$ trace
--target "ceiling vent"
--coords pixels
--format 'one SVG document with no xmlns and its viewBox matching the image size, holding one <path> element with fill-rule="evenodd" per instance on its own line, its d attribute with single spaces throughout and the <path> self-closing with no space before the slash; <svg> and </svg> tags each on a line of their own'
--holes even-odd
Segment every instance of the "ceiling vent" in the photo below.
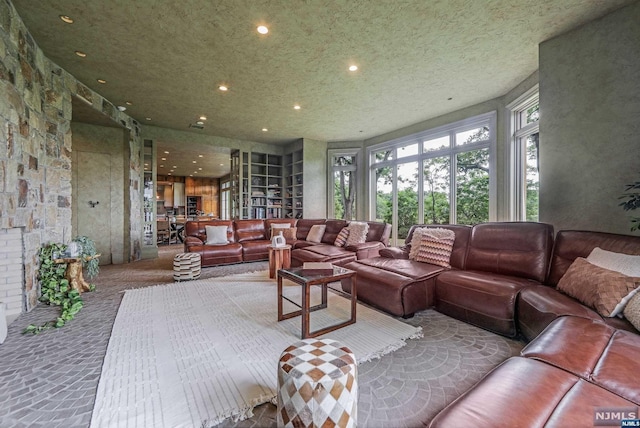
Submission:
<svg viewBox="0 0 640 428">
<path fill-rule="evenodd" d="M 202 124 L 195 123 L 194 125 L 193 123 L 188 126 L 191 128 L 193 128 L 201 130 L 204 129 L 204 125 Z"/>
</svg>

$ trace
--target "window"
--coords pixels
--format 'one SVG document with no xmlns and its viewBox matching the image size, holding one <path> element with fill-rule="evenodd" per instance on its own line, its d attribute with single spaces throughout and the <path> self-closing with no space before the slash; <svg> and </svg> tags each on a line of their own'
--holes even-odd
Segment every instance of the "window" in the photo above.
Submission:
<svg viewBox="0 0 640 428">
<path fill-rule="evenodd" d="M 495 150 L 495 113 L 490 113 L 378 145 L 369 149 L 370 169 L 371 212 L 374 219 L 392 224 L 392 242 L 398 244 L 405 238 L 409 228 L 415 223 L 438 224 L 476 224 L 494 219 L 495 193 L 492 189 L 494 174 L 491 167 Z"/>
<path fill-rule="evenodd" d="M 538 221 L 539 217 L 539 118 L 540 117 L 538 87 L 536 86 L 513 103 L 508 107 L 511 111 L 512 118 L 511 122 L 512 132 L 511 157 L 511 211 L 510 215 L 513 220 L 530 221 Z"/>
<path fill-rule="evenodd" d="M 329 150 L 330 172 L 331 170 L 329 188 L 331 190 L 328 217 L 337 219 L 356 220 L 356 193 L 357 155 L 358 149 L 353 150 Z"/>
<path fill-rule="evenodd" d="M 228 176 L 221 181 L 221 197 L 220 195 L 221 201 L 220 203 L 221 207 L 220 214 L 220 218 L 224 220 L 229 220 L 231 217 L 231 207 L 230 200 L 231 188 L 231 184 L 230 177 Z"/>
</svg>

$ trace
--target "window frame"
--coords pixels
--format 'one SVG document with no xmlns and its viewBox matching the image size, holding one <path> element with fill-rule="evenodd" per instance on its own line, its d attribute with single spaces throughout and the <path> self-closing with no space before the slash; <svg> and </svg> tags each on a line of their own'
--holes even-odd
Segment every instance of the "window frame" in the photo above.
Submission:
<svg viewBox="0 0 640 428">
<path fill-rule="evenodd" d="M 509 133 L 510 137 L 509 146 L 509 219 L 512 221 L 527 221 L 527 215 L 526 209 L 527 199 L 527 189 L 526 170 L 527 166 L 526 151 L 526 139 L 537 132 L 539 138 L 540 126 L 540 117 L 537 121 L 527 124 L 522 124 L 522 113 L 526 112 L 531 107 L 539 104 L 539 85 L 537 84 L 530 89 L 515 100 L 507 105 L 507 109 L 510 117 L 510 124 Z"/>
<path fill-rule="evenodd" d="M 354 180 L 355 200 L 355 215 L 358 219 L 358 205 L 359 193 L 358 188 L 359 182 L 358 175 L 358 167 L 361 162 L 362 150 L 359 148 L 347 148 L 345 149 L 327 149 L 327 155 L 328 169 L 329 173 L 327 175 L 328 202 L 327 207 L 327 218 L 335 218 L 335 204 L 334 181 L 335 173 L 339 171 L 353 171 L 352 178 Z M 353 156 L 356 162 L 352 165 L 339 166 L 334 164 L 334 158 L 344 156 Z"/>
<path fill-rule="evenodd" d="M 450 224 L 454 224 L 457 217 L 456 206 L 456 184 L 457 158 L 458 154 L 480 149 L 488 148 L 489 152 L 489 221 L 495 221 L 497 217 L 497 175 L 496 164 L 497 142 L 497 111 L 492 111 L 438 127 L 367 147 L 369 204 L 368 211 L 370 220 L 375 220 L 377 196 L 376 170 L 382 167 L 392 167 L 392 240 L 397 245 L 398 220 L 398 202 L 397 173 L 398 165 L 414 162 L 418 162 L 417 192 L 419 196 L 418 211 L 418 219 L 424 219 L 424 180 L 423 161 L 427 159 L 447 156 L 450 158 L 449 193 L 450 208 L 449 219 Z M 489 138 L 483 141 L 462 145 L 456 145 L 456 134 L 488 125 L 489 131 Z M 424 141 L 436 139 L 445 136 L 449 136 L 449 147 L 424 152 Z M 402 147 L 409 146 L 417 142 L 419 146 L 417 155 L 398 158 L 397 150 Z M 376 161 L 376 154 L 387 150 L 392 150 L 391 159 L 384 161 Z"/>
</svg>

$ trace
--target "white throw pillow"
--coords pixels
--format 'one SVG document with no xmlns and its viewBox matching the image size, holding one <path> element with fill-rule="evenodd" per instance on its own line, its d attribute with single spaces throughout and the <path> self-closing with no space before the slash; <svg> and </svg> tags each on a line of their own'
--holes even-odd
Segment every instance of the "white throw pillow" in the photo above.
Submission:
<svg viewBox="0 0 640 428">
<path fill-rule="evenodd" d="M 369 228 L 369 224 L 365 222 L 359 222 L 353 221 L 348 224 L 349 234 L 346 241 L 345 246 L 349 246 L 366 242 L 366 238 Z"/>
<path fill-rule="evenodd" d="M 227 234 L 228 227 L 225 224 L 220 226 L 205 226 L 206 232 L 206 240 L 205 245 L 223 245 L 228 243 Z"/>
<path fill-rule="evenodd" d="M 586 259 L 586 260 L 595 265 L 603 268 L 621 273 L 628 276 L 640 277 L 640 255 L 631 255 L 604 250 L 598 247 L 595 247 Z"/>
<path fill-rule="evenodd" d="M 640 277 L 640 255 L 631 255 L 604 250 L 596 246 L 586 259 L 590 263 L 609 270 L 615 271 L 627 276 Z M 622 313 L 625 307 L 634 295 L 640 291 L 640 288 L 636 288 L 624 297 L 613 310 L 610 316 L 617 316 L 622 317 Z"/>
<path fill-rule="evenodd" d="M 310 229 L 306 239 L 309 242 L 320 243 L 324 234 L 326 227 L 326 225 L 313 225 Z"/>
</svg>

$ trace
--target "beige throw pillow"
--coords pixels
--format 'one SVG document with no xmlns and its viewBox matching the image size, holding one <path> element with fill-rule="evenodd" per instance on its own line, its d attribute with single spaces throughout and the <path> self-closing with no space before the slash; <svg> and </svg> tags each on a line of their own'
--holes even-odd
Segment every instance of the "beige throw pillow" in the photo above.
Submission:
<svg viewBox="0 0 640 428">
<path fill-rule="evenodd" d="M 366 238 L 369 227 L 369 223 L 364 222 L 351 221 L 348 226 L 349 232 L 345 245 L 346 246 L 354 245 L 366 242 Z"/>
<path fill-rule="evenodd" d="M 418 251 L 415 260 L 419 262 L 423 262 L 447 268 L 451 268 L 450 259 L 455 239 L 455 234 L 453 231 L 445 229 L 431 229 L 439 231 L 433 234 L 428 230 L 423 232 Z M 444 230 L 449 233 L 439 232 Z M 439 237 L 433 236 L 438 235 Z"/>
<path fill-rule="evenodd" d="M 640 293 L 639 293 L 632 297 L 624 309 L 624 317 L 638 330 L 640 330 Z"/>
<path fill-rule="evenodd" d="M 577 258 L 558 282 L 557 289 L 562 292 L 576 299 L 585 305 L 595 310 L 602 316 L 611 317 L 614 310 L 620 301 L 640 285 L 640 277 L 632 277 L 593 265 L 583 258 Z"/>
<path fill-rule="evenodd" d="M 228 227 L 225 224 L 220 226 L 205 226 L 206 234 L 206 245 L 223 245 L 228 243 L 227 234 Z"/>
<path fill-rule="evenodd" d="M 272 223 L 271 226 L 270 239 L 274 238 L 273 237 L 278 235 L 280 231 L 291 228 L 291 225 L 288 223 Z"/>
<path fill-rule="evenodd" d="M 422 227 L 420 228 L 416 228 L 413 233 L 411 243 L 411 247 L 409 255 L 409 260 L 416 260 L 422 241 L 424 234 L 428 234 L 431 238 L 436 239 L 451 239 L 455 240 L 455 233 L 451 230 L 443 228 L 431 227 Z"/>
<path fill-rule="evenodd" d="M 334 242 L 334 246 L 340 247 L 344 247 L 347 241 L 350 231 L 347 226 L 341 229 Z"/>
<path fill-rule="evenodd" d="M 306 239 L 309 242 L 320 243 L 324 234 L 326 227 L 326 225 L 313 225 L 310 229 Z"/>
</svg>

